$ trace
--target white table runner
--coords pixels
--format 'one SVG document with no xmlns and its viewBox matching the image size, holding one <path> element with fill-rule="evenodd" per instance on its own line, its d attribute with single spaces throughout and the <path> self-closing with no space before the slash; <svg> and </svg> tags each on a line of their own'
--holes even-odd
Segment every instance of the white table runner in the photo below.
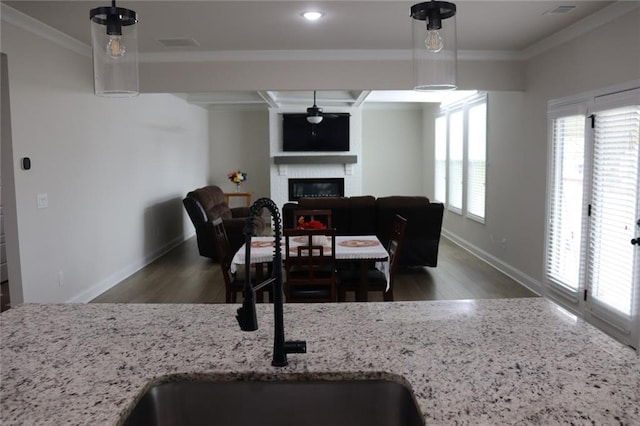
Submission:
<svg viewBox="0 0 640 426">
<path fill-rule="evenodd" d="M 356 236 L 336 236 L 336 260 L 371 260 L 376 261 L 376 268 L 383 272 L 387 281 L 387 290 L 389 285 L 389 267 L 388 254 L 386 250 L 375 235 L 360 235 Z M 251 263 L 263 263 L 272 262 L 275 250 L 273 236 L 265 237 L 253 237 L 251 251 Z M 243 245 L 233 257 L 231 269 L 234 273 L 238 265 L 244 265 L 245 261 L 245 245 Z M 305 244 L 293 238 L 290 242 L 290 247 L 296 247 Z M 282 237 L 281 243 L 282 247 L 283 259 L 288 255 L 285 251 L 284 237 Z M 330 249 L 330 245 L 326 246 Z"/>
</svg>

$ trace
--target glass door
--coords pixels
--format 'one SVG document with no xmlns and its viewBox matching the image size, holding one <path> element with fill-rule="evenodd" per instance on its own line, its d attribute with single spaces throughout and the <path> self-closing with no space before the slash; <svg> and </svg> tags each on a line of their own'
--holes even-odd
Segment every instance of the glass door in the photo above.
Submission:
<svg viewBox="0 0 640 426">
<path fill-rule="evenodd" d="M 549 106 L 549 139 L 550 143 L 545 268 L 546 295 L 628 345 L 640 349 L 640 89 L 637 85 L 629 89 L 614 91 L 606 95 L 589 97 Z"/>
<path fill-rule="evenodd" d="M 587 268 L 585 302 L 586 315 L 606 326 L 624 342 L 630 344 L 636 315 L 640 276 L 640 251 L 634 242 L 640 233 L 639 175 L 640 155 L 640 105 L 631 105 L 616 108 L 593 111 L 591 190 L 589 212 Z"/>
</svg>

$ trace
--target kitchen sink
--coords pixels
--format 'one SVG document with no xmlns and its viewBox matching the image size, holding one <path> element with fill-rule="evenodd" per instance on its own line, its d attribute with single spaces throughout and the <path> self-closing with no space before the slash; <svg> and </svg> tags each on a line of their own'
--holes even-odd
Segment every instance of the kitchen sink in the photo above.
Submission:
<svg viewBox="0 0 640 426">
<path fill-rule="evenodd" d="M 327 381 L 310 381 L 184 381 L 159 384 L 149 389 L 142 397 L 124 421 L 124 426 L 153 425 L 179 425 L 183 426 L 200 425 L 223 425 L 228 426 L 245 425 L 310 426 L 362 426 L 403 426 L 424 425 L 423 418 L 410 390 L 399 383 L 383 380 L 357 380 Z"/>
</svg>

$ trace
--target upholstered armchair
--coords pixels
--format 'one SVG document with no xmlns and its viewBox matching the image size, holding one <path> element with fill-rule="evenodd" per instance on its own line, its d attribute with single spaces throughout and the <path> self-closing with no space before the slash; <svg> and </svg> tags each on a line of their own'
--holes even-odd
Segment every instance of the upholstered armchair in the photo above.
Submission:
<svg viewBox="0 0 640 426">
<path fill-rule="evenodd" d="M 208 257 L 216 261 L 220 258 L 214 241 L 213 226 L 213 221 L 218 218 L 222 218 L 224 227 L 227 234 L 232 253 L 236 252 L 242 245 L 245 239 L 243 232 L 246 219 L 249 215 L 249 207 L 243 207 L 231 208 L 225 203 L 223 191 L 217 186 L 211 185 L 194 190 L 188 193 L 182 202 L 195 228 L 199 252 L 203 256 Z M 256 231 L 260 236 L 264 231 L 266 223 L 258 216 L 256 226 Z"/>
</svg>

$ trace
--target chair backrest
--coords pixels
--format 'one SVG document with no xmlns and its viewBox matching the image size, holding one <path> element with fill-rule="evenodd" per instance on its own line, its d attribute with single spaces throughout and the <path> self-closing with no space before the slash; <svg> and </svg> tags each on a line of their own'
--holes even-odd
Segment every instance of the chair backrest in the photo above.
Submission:
<svg viewBox="0 0 640 426">
<path fill-rule="evenodd" d="M 396 215 L 393 220 L 390 238 L 387 245 L 387 251 L 389 255 L 390 279 L 389 285 L 392 286 L 400 255 L 400 253 L 404 239 L 407 222 L 405 218 L 399 215 Z"/>
<path fill-rule="evenodd" d="M 336 301 L 336 293 L 335 229 L 284 229 L 283 234 L 285 241 L 285 253 L 286 257 L 284 263 L 286 275 L 286 289 L 287 301 L 298 301 L 305 302 Z"/>
<path fill-rule="evenodd" d="M 228 267 L 231 265 L 231 251 L 229 241 L 224 227 L 222 218 L 217 218 L 212 221 L 213 236 L 215 244 L 219 254 L 220 258 L 219 260 L 221 264 L 223 264 Z"/>
<path fill-rule="evenodd" d="M 230 270 L 231 266 L 232 256 L 229 243 L 225 229 L 221 218 L 218 218 L 212 221 L 213 237 L 219 256 L 219 262 L 225 284 L 226 303 L 230 303 L 235 300 L 235 293 L 232 285 L 233 281 Z"/>
<path fill-rule="evenodd" d="M 328 229 L 332 229 L 332 211 L 329 209 L 314 209 L 310 210 L 302 209 L 298 209 L 294 211 L 294 227 L 299 227 L 300 219 L 306 223 L 313 221 L 317 221 L 321 222 L 324 227 Z"/>
</svg>

